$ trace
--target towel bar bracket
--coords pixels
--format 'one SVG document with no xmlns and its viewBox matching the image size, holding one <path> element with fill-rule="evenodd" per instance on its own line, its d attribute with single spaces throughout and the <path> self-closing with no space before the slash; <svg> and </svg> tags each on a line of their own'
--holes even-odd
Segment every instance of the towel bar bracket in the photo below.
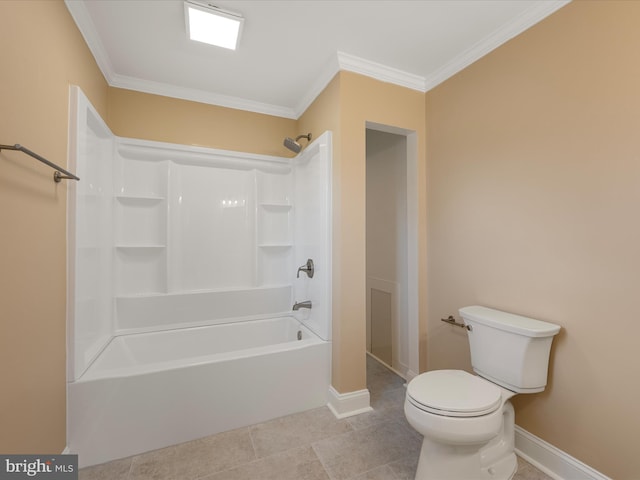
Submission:
<svg viewBox="0 0 640 480">
<path fill-rule="evenodd" d="M 458 323 L 452 315 L 449 315 L 448 318 L 441 318 L 441 321 L 448 323 L 454 326 L 469 330 L 470 332 L 472 329 L 472 327 L 463 323 Z"/>
<path fill-rule="evenodd" d="M 76 176 L 68 175 L 64 175 L 59 172 L 60 171 L 55 171 L 53 174 L 54 181 L 57 183 L 61 182 L 61 180 L 66 179 L 75 180 L 79 180 Z"/>
</svg>

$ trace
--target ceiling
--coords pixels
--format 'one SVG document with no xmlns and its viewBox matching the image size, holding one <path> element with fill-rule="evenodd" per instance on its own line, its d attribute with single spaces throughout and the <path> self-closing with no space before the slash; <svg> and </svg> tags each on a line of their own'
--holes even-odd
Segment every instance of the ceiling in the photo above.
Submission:
<svg viewBox="0 0 640 480">
<path fill-rule="evenodd" d="M 222 0 L 214 2 L 217 6 L 243 14 L 245 21 L 238 50 L 234 51 L 187 40 L 183 3 L 179 0 L 64 0 L 108 82 L 112 86 L 297 119 L 339 70 L 348 70 L 424 92 L 436 85 L 568 3 L 564 0 L 288 0 Z"/>
</svg>

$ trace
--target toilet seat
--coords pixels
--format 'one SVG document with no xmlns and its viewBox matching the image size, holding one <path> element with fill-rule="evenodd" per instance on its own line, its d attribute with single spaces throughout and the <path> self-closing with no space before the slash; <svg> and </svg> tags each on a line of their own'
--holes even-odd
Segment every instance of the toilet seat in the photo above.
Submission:
<svg viewBox="0 0 640 480">
<path fill-rule="evenodd" d="M 461 370 L 437 370 L 424 373 L 414 378 L 407 387 L 407 399 L 416 407 L 427 412 L 442 416 L 453 417 L 476 417 L 490 414 L 499 408 L 502 403 L 502 392 L 497 386 L 481 378 Z"/>
</svg>

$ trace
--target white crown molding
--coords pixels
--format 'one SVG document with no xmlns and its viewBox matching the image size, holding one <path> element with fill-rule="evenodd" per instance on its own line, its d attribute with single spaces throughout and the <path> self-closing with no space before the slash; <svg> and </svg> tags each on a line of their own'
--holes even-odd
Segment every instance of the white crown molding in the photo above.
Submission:
<svg viewBox="0 0 640 480">
<path fill-rule="evenodd" d="M 105 49 L 97 33 L 97 30 L 87 10 L 83 1 L 65 0 L 65 4 L 79 30 L 91 52 L 97 64 L 108 84 L 110 84 L 115 75 L 113 68 Z"/>
<path fill-rule="evenodd" d="M 521 14 L 508 24 L 500 28 L 481 40 L 427 77 L 423 77 L 339 51 L 337 52 L 338 64 L 338 69 L 349 71 L 360 74 L 385 82 L 424 92 L 428 91 L 508 41 L 526 30 L 572 1 L 570 0 L 546 0 L 538 2 Z"/>
<path fill-rule="evenodd" d="M 505 25 L 484 38 L 427 77 L 425 81 L 425 92 L 433 88 L 508 41 L 526 30 L 572 1 L 570 0 L 547 0 L 537 2 L 530 8 L 521 14 L 513 21 Z"/>
<path fill-rule="evenodd" d="M 337 51 L 338 63 L 340 70 L 345 70 L 371 77 L 381 81 L 394 84 L 423 92 L 425 91 L 425 81 L 424 77 L 413 74 L 397 69 L 351 55 L 344 52 Z"/>
<path fill-rule="evenodd" d="M 294 109 L 296 120 L 300 117 L 316 99 L 324 90 L 338 72 L 340 69 L 337 57 L 333 57 L 325 66 L 321 73 L 317 77 L 317 79 Z"/>
<path fill-rule="evenodd" d="M 110 83 L 111 86 L 126 89 L 197 102 L 258 113 L 293 119 L 297 119 L 296 112 L 291 108 L 252 101 L 237 97 L 229 96 L 201 90 L 181 87 L 173 85 L 130 77 L 116 74 Z"/>
</svg>

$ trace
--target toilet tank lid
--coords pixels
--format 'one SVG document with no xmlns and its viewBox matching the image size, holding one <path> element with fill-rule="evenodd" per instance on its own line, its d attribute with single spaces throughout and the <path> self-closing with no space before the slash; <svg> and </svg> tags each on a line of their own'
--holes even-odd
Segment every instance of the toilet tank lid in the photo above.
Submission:
<svg viewBox="0 0 640 480">
<path fill-rule="evenodd" d="M 480 306 L 470 306 L 459 309 L 459 313 L 463 318 L 498 329 L 511 332 L 530 337 L 547 337 L 555 335 L 560 331 L 560 326 L 547 322 Z"/>
</svg>

